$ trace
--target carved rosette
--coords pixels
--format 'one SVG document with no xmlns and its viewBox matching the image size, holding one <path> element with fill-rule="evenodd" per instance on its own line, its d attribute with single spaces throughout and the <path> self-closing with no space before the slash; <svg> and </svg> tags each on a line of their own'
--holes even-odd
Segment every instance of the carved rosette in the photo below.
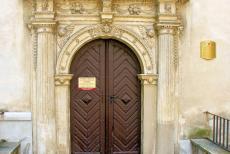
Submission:
<svg viewBox="0 0 230 154">
<path fill-rule="evenodd" d="M 152 74 L 139 74 L 138 77 L 142 82 L 143 85 L 157 85 L 158 75 Z"/>
<path fill-rule="evenodd" d="M 55 85 L 58 86 L 69 86 L 70 84 L 70 80 L 72 79 L 73 75 L 71 74 L 62 74 L 60 75 L 56 75 L 55 78 Z"/>
</svg>

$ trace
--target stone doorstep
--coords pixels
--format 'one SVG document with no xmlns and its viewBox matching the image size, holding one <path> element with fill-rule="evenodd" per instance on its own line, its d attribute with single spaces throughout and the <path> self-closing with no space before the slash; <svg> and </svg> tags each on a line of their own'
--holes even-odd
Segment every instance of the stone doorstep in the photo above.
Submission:
<svg viewBox="0 0 230 154">
<path fill-rule="evenodd" d="M 191 139 L 191 142 L 194 147 L 194 145 L 200 148 L 204 151 L 210 154 L 230 154 L 230 152 L 229 152 L 225 150 L 219 146 L 211 142 L 210 140 L 206 139 Z"/>
</svg>

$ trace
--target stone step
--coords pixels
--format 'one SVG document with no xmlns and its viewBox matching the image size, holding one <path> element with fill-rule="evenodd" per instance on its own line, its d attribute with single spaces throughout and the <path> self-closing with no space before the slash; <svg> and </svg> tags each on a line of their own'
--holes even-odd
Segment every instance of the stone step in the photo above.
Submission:
<svg viewBox="0 0 230 154">
<path fill-rule="evenodd" d="M 204 154 L 202 153 L 207 154 L 230 154 L 230 152 L 229 152 L 225 150 L 221 147 L 215 144 L 209 140 L 207 139 L 191 139 L 191 142 L 193 146 L 193 154 Z"/>
</svg>

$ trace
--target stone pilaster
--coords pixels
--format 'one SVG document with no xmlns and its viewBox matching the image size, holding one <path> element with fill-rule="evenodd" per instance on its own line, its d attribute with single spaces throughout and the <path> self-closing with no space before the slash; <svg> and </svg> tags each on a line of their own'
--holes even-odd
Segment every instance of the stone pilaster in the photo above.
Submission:
<svg viewBox="0 0 230 154">
<path fill-rule="evenodd" d="M 177 45 L 178 47 L 177 36 L 178 38 L 177 32 L 181 25 L 180 20 L 178 19 L 176 7 L 177 2 L 174 0 L 158 0 L 158 21 L 157 25 L 158 31 L 158 56 L 159 54 L 158 61 L 159 61 L 158 66 L 158 72 L 159 76 L 158 83 L 157 111 L 157 154 L 174 154 L 176 150 L 177 138 L 176 134 L 177 134 L 176 125 L 177 127 L 177 109 L 176 90 L 178 67 L 178 52 Z"/>
<path fill-rule="evenodd" d="M 139 74 L 138 76 L 141 81 L 142 85 L 142 134 L 142 153 L 145 154 L 155 154 L 156 136 L 156 106 L 157 86 L 157 75 L 151 74 Z"/>
<path fill-rule="evenodd" d="M 159 27 L 159 46 L 158 44 L 159 50 L 158 48 L 159 56 L 159 61 L 158 72 L 159 76 L 158 85 L 158 93 L 157 116 L 158 114 L 157 121 L 157 154 L 174 154 L 175 131 L 175 101 L 174 103 L 175 96 L 174 98 L 175 92 L 175 82 L 174 74 L 175 76 L 174 53 L 174 27 L 166 26 L 167 25 L 163 25 Z"/>
<path fill-rule="evenodd" d="M 37 44 L 36 63 L 36 103 L 33 107 L 33 113 L 36 118 L 36 132 L 35 132 L 37 149 L 36 153 L 41 154 L 47 153 L 48 154 L 56 154 L 56 136 L 55 111 L 54 88 L 54 79 L 55 57 L 55 39 L 54 37 L 55 23 L 52 18 L 47 19 L 35 18 L 32 22 L 32 27 L 36 30 Z"/>
<path fill-rule="evenodd" d="M 71 150 L 70 152 L 70 80 L 71 80 L 73 75 L 71 74 L 61 74 L 55 76 L 55 88 L 56 108 L 56 114 L 57 120 L 56 118 L 57 136 L 57 154 L 70 154 Z"/>
</svg>

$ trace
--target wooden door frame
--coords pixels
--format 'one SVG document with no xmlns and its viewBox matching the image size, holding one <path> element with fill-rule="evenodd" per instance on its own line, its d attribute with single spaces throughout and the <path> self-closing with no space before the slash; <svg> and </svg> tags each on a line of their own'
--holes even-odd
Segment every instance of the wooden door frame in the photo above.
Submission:
<svg viewBox="0 0 230 154">
<path fill-rule="evenodd" d="M 148 153 L 155 153 L 156 139 L 156 129 L 157 125 L 156 118 L 157 114 L 156 109 L 157 81 L 157 76 L 154 72 L 153 63 L 152 59 L 150 55 L 151 50 L 143 43 L 141 38 L 136 37 L 136 35 L 124 29 L 114 27 L 118 30 L 122 31 L 123 35 L 119 37 L 113 34 L 107 33 L 106 34 L 102 33 L 103 34 L 98 33 L 97 36 L 91 37 L 84 37 L 86 36 L 90 36 L 89 32 L 89 28 L 78 33 L 69 39 L 68 43 L 64 46 L 62 50 L 58 59 L 56 70 L 55 83 L 55 90 L 56 112 L 56 121 L 57 147 L 58 153 L 66 154 L 70 154 L 70 116 L 69 112 L 70 98 L 70 91 L 69 87 L 72 74 L 69 74 L 69 68 L 73 58 L 75 54 L 82 46 L 91 41 L 100 38 L 108 38 L 118 40 L 126 45 L 135 53 L 139 60 L 142 70 L 142 74 L 137 75 L 142 82 L 141 93 L 141 132 L 141 150 L 143 154 Z M 98 27 L 92 27 L 92 31 L 93 30 Z M 134 42 L 129 40 L 137 40 Z"/>
</svg>

